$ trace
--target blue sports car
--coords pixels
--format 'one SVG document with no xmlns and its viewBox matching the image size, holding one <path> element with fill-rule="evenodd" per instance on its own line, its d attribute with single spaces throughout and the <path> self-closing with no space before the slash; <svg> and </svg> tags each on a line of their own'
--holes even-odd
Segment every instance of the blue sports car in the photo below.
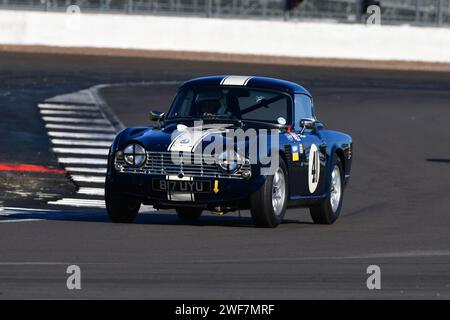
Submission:
<svg viewBox="0 0 450 320">
<path fill-rule="evenodd" d="M 328 130 L 316 118 L 311 94 L 303 87 L 295 83 L 272 78 L 243 76 L 212 76 L 193 79 L 182 84 L 167 113 L 152 111 L 149 116 L 155 125 L 128 128 L 119 133 L 113 142 L 109 152 L 105 189 L 106 208 L 112 221 L 126 223 L 133 222 L 142 204 L 152 205 L 158 209 L 175 209 L 181 219 L 188 222 L 197 220 L 205 209 L 221 215 L 228 212 L 249 208 L 255 225 L 262 227 L 275 227 L 282 222 L 288 207 L 309 207 L 313 222 L 321 224 L 332 224 L 339 216 L 342 206 L 344 189 L 349 180 L 352 160 L 352 140 L 349 134 Z"/>
</svg>

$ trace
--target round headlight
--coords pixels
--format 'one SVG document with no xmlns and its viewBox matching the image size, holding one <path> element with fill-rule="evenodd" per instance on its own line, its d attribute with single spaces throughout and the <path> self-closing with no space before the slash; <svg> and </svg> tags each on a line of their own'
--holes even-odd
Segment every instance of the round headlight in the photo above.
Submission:
<svg viewBox="0 0 450 320">
<path fill-rule="evenodd" d="M 219 167 L 224 171 L 231 173 L 235 172 L 241 168 L 245 161 L 243 157 L 238 153 L 233 150 L 229 150 L 222 152 L 218 157 L 217 162 Z"/>
<path fill-rule="evenodd" d="M 146 159 L 146 153 L 145 149 L 139 144 L 134 143 L 127 145 L 123 153 L 125 162 L 129 165 L 135 167 L 140 167 L 145 163 Z"/>
</svg>

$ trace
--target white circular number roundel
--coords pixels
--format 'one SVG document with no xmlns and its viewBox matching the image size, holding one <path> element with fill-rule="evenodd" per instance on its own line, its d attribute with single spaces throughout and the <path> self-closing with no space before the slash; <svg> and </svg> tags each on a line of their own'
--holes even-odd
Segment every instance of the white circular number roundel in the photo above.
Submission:
<svg viewBox="0 0 450 320">
<path fill-rule="evenodd" d="M 308 181 L 309 189 L 310 193 L 314 193 L 318 185 L 320 174 L 320 154 L 318 149 L 316 145 L 312 143 L 309 153 L 308 179 Z"/>
</svg>

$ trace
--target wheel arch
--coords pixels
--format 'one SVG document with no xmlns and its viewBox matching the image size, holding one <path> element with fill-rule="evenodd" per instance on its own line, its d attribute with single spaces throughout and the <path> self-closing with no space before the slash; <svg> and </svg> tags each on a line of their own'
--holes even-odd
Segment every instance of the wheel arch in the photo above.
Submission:
<svg viewBox="0 0 450 320">
<path fill-rule="evenodd" d="M 291 190 L 289 182 L 289 163 L 286 155 L 284 151 L 285 150 L 280 149 L 279 151 L 279 155 L 281 159 L 283 159 L 284 162 L 286 166 L 286 176 L 287 182 L 286 187 L 287 185 L 288 203 L 291 195 Z"/>
<path fill-rule="evenodd" d="M 286 165 L 288 165 L 288 161 L 285 153 L 283 149 L 282 151 L 280 148 L 279 152 L 279 156 L 282 158 Z"/>
<path fill-rule="evenodd" d="M 327 168 L 326 173 L 326 178 L 325 193 L 328 194 L 329 192 L 330 187 L 331 183 L 331 178 L 333 169 L 332 165 L 334 161 L 335 157 L 336 157 L 341 161 L 342 169 L 342 178 L 344 178 L 345 172 L 345 158 L 344 151 L 338 145 L 334 145 L 331 149 L 330 151 Z"/>
<path fill-rule="evenodd" d="M 346 169 L 345 158 L 344 151 L 340 148 L 339 147 L 335 149 L 335 153 L 339 158 L 341 162 L 342 166 L 342 170 L 343 170 L 342 174 L 345 175 Z"/>
</svg>

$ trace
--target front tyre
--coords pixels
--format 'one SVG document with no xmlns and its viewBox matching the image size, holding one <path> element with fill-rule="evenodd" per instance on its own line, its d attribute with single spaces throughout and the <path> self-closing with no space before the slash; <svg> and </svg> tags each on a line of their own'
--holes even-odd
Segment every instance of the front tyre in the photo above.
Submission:
<svg viewBox="0 0 450 320">
<path fill-rule="evenodd" d="M 320 204 L 309 209 L 313 221 L 317 224 L 332 224 L 336 221 L 340 214 L 343 198 L 343 170 L 342 163 L 339 157 L 336 154 L 333 164 L 333 169 L 331 177 L 330 190 L 329 194 L 325 200 Z"/>
<path fill-rule="evenodd" d="M 133 198 L 118 194 L 112 192 L 110 184 L 107 180 L 106 182 L 105 187 L 105 200 L 106 208 L 108 215 L 112 222 L 119 223 L 132 223 L 135 219 L 140 209 L 141 203 Z"/>
<path fill-rule="evenodd" d="M 282 222 L 286 212 L 288 195 L 288 185 L 287 181 L 288 177 L 286 164 L 282 158 L 280 158 L 278 167 L 273 175 L 267 176 L 265 183 L 261 188 L 250 196 L 250 209 L 253 220 L 256 226 L 260 227 L 273 228 L 278 226 Z"/>
</svg>

